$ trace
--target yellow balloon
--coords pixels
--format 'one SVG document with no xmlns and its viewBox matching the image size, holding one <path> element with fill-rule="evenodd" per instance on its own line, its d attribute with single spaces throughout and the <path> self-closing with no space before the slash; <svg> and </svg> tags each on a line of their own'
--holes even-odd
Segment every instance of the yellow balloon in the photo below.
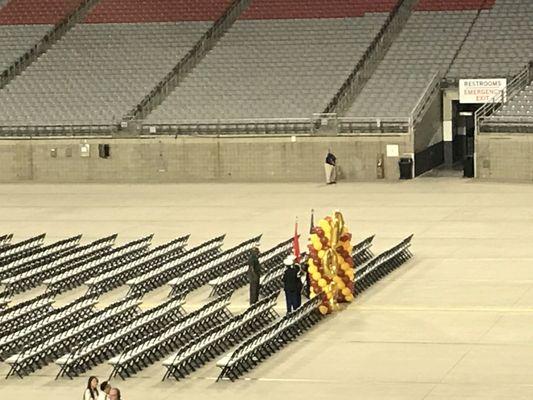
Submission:
<svg viewBox="0 0 533 400">
<path fill-rule="evenodd" d="M 342 293 L 345 297 L 350 295 L 352 294 L 349 288 L 348 287 L 344 287 L 342 290 Z"/>
<path fill-rule="evenodd" d="M 320 250 L 318 253 L 318 257 L 321 259 L 323 259 L 325 254 L 325 251 L 324 250 Z"/>
<path fill-rule="evenodd" d="M 308 271 L 312 276 L 315 273 L 319 272 L 318 271 L 317 267 L 314 264 L 309 267 Z"/>
<path fill-rule="evenodd" d="M 327 231 L 331 231 L 331 226 L 327 220 L 323 219 L 322 219 L 318 222 L 318 226 L 323 229 L 326 234 Z"/>
<path fill-rule="evenodd" d="M 321 278 L 321 274 L 318 272 L 316 272 L 312 274 L 312 277 L 314 281 L 319 281 Z"/>
<path fill-rule="evenodd" d="M 340 265 L 341 269 L 346 273 L 348 271 L 352 270 L 351 266 L 343 260 L 343 261 Z"/>
<path fill-rule="evenodd" d="M 345 271 L 346 277 L 347 275 L 352 282 L 354 278 L 354 271 L 352 269 L 348 269 L 350 270 Z"/>
<path fill-rule="evenodd" d="M 331 299 L 333 297 L 333 293 L 331 291 L 327 291 L 329 292 L 326 292 L 326 295 L 328 299 Z"/>
<path fill-rule="evenodd" d="M 314 235 L 311 235 L 311 241 L 312 245 L 315 250 L 319 251 L 322 249 L 322 245 L 319 238 L 316 234 L 312 234 Z"/>
<path fill-rule="evenodd" d="M 322 315 L 326 315 L 328 312 L 328 308 L 326 306 L 322 305 L 320 307 L 319 305 L 319 310 Z"/>
<path fill-rule="evenodd" d="M 345 283 L 341 280 L 339 280 L 338 285 L 339 290 L 341 290 L 345 288 L 346 288 L 346 287 Z"/>
<path fill-rule="evenodd" d="M 351 293 L 350 295 L 346 296 L 345 297 L 346 301 L 350 302 L 353 301 L 354 297 Z"/>
<path fill-rule="evenodd" d="M 323 279 L 319 279 L 318 281 L 318 285 L 323 288 L 325 288 L 327 286 L 327 282 Z"/>
</svg>

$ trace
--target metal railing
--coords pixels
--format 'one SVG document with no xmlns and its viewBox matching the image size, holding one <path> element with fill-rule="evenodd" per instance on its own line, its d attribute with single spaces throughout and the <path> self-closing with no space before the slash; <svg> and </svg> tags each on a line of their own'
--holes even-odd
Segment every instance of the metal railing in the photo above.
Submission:
<svg viewBox="0 0 533 400">
<path fill-rule="evenodd" d="M 409 134 L 412 122 L 410 117 L 378 117 L 374 118 L 362 117 L 340 117 L 338 120 L 338 130 L 339 134 L 362 134 L 367 135 L 388 133 L 389 134 Z"/>
<path fill-rule="evenodd" d="M 24 125 L 0 126 L 0 137 L 7 138 L 25 138 L 29 139 L 41 137 L 52 137 L 56 136 L 67 137 L 106 136 L 110 136 L 119 130 L 119 125 L 93 125 L 89 124 L 85 125 L 69 124 L 64 124 L 62 125 Z"/>
<path fill-rule="evenodd" d="M 190 51 L 186 54 L 166 77 L 158 83 L 142 101 L 123 118 L 124 121 L 141 120 L 145 118 L 151 111 L 163 101 L 182 80 L 197 64 L 216 43 L 220 38 L 234 22 L 249 4 L 252 0 L 234 0 L 224 13 L 203 35 Z"/>
<path fill-rule="evenodd" d="M 421 95 L 411 113 L 411 121 L 412 127 L 416 126 L 423 117 L 427 108 L 432 104 L 432 102 L 437 95 L 440 95 L 441 83 L 441 75 L 437 71 L 432 77 L 426 86 L 423 93 Z"/>
<path fill-rule="evenodd" d="M 336 94 L 322 113 L 341 113 L 345 111 L 352 102 L 370 76 L 377 65 L 396 36 L 402 29 L 411 14 L 411 7 L 417 0 L 399 0 L 380 30 L 362 57 Z"/>
<path fill-rule="evenodd" d="M 303 134 L 311 134 L 314 130 L 314 119 L 310 118 L 258 118 L 256 119 L 238 119 L 196 120 L 183 120 L 167 123 L 142 123 L 142 135 L 151 135 L 211 135 L 272 134 L 290 134 L 294 133 Z"/>
<path fill-rule="evenodd" d="M 66 17 L 57 24 L 42 38 L 30 49 L 26 52 L 3 71 L 0 74 L 0 89 L 4 88 L 13 78 L 19 74 L 40 56 L 49 49 L 71 28 L 82 19 L 84 18 L 87 13 L 98 0 L 84 0 L 74 12 Z"/>
<path fill-rule="evenodd" d="M 486 103 L 475 112 L 475 129 L 476 135 L 480 133 L 481 126 L 496 112 L 502 108 L 504 104 L 515 96 L 531 83 L 533 76 L 533 62 L 530 62 L 520 70 L 507 84 L 506 88 L 500 92 L 500 94 L 494 97 L 491 102 Z M 520 124 L 516 121 L 510 121 L 510 126 Z M 499 124 L 508 125 L 502 121 L 496 122 Z"/>
</svg>

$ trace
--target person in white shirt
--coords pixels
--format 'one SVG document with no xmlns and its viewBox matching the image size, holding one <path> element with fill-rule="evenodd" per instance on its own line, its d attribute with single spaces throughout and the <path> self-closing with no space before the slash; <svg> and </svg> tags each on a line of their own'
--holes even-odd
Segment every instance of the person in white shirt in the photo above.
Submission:
<svg viewBox="0 0 533 400">
<path fill-rule="evenodd" d="M 100 393 L 98 399 L 99 400 L 108 400 L 109 398 L 109 396 L 108 396 L 111 389 L 111 385 L 107 382 L 109 381 L 105 381 L 101 383 L 100 388 Z"/>
<path fill-rule="evenodd" d="M 88 381 L 87 387 L 84 393 L 84 395 L 83 400 L 98 400 L 99 394 L 97 389 L 98 385 L 98 381 L 97 377 L 93 376 L 91 376 Z"/>
</svg>

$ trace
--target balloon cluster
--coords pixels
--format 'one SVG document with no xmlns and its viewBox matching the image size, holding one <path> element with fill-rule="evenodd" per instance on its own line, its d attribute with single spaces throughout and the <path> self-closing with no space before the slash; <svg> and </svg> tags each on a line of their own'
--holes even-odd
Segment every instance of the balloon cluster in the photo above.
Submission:
<svg viewBox="0 0 533 400">
<path fill-rule="evenodd" d="M 308 270 L 311 285 L 310 292 L 311 298 L 323 293 L 323 300 L 319 308 L 321 314 L 327 314 L 339 308 L 338 303 L 351 302 L 353 298 L 354 265 L 351 255 L 352 248 L 351 241 L 352 236 L 349 232 L 341 213 L 337 210 L 332 217 L 329 216 L 319 221 L 318 225 L 313 228 L 310 236 Z"/>
</svg>

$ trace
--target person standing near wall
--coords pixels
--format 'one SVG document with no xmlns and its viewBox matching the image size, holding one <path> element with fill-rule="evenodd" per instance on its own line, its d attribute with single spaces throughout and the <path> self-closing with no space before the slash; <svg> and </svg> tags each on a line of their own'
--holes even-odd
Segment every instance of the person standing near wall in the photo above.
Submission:
<svg viewBox="0 0 533 400">
<path fill-rule="evenodd" d="M 331 149 L 328 149 L 328 152 L 325 161 L 325 167 L 326 183 L 329 184 L 335 184 L 336 182 L 337 175 L 336 166 L 336 159 L 335 155 L 331 152 Z"/>
<path fill-rule="evenodd" d="M 251 251 L 250 256 L 248 260 L 248 276 L 250 284 L 250 305 L 251 305 L 257 302 L 259 297 L 260 283 L 260 277 L 261 269 L 260 271 L 259 252 L 259 247 L 254 247 Z"/>
</svg>

